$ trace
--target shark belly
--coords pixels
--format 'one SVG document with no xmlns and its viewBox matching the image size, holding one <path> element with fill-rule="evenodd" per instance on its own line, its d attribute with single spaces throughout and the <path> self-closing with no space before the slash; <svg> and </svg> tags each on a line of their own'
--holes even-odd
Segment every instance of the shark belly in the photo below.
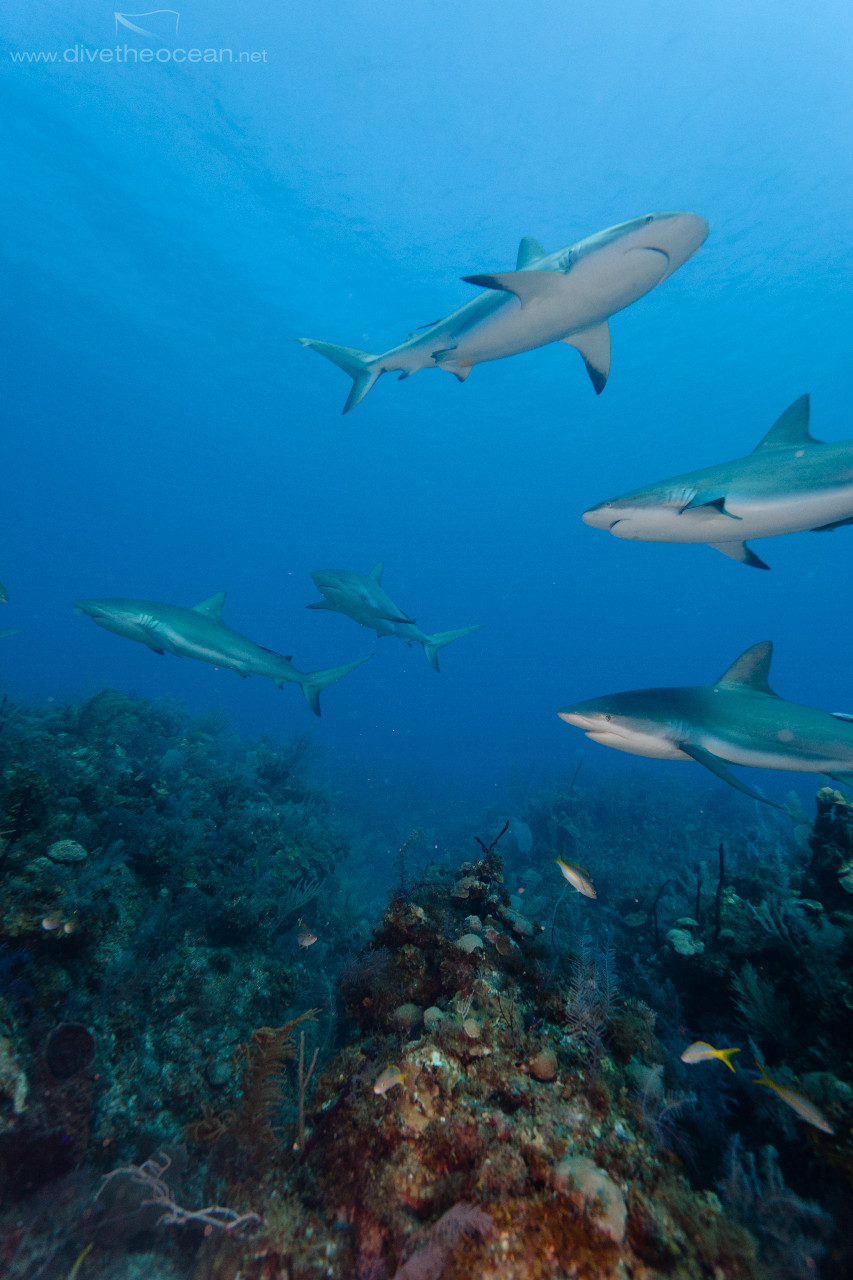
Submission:
<svg viewBox="0 0 853 1280">
<path fill-rule="evenodd" d="M 623 729 L 618 732 L 598 731 L 587 731 L 586 736 L 591 740 L 614 749 L 630 754 L 649 758 L 686 761 L 691 759 L 679 749 L 676 742 L 664 734 L 655 734 L 636 730 L 628 732 Z"/>
<path fill-rule="evenodd" d="M 736 542 L 816 529 L 853 517 L 853 486 L 832 486 L 821 490 L 817 489 L 765 497 L 754 497 L 742 494 L 732 487 L 725 494 L 725 513 L 710 506 L 682 509 L 690 497 L 686 493 L 682 503 L 675 503 L 669 498 L 662 498 L 660 502 L 632 507 L 626 503 L 623 516 L 615 505 L 610 533 L 619 539 L 690 544 Z"/>
<path fill-rule="evenodd" d="M 573 306 L 593 317 L 606 318 L 629 306 L 655 287 L 668 273 L 670 266 L 669 256 L 664 251 L 651 248 L 639 247 L 628 249 L 615 245 L 609 248 L 583 256 L 572 266 L 566 280 L 571 288 Z M 587 324 L 596 322 L 588 319 Z"/>
<path fill-rule="evenodd" d="M 178 626 L 162 625 L 157 631 L 166 651 L 180 657 L 186 657 L 229 669 L 245 675 L 255 673 L 257 666 L 253 659 L 253 642 L 244 639 L 220 622 L 207 626 L 206 621 L 195 616 L 192 620 L 196 634 L 190 636 Z"/>
<path fill-rule="evenodd" d="M 845 485 L 781 494 L 777 497 L 740 499 L 735 493 L 728 499 L 726 505 L 732 516 L 738 516 L 740 521 L 729 520 L 737 540 L 778 535 L 818 528 L 853 516 L 853 486 Z"/>
<path fill-rule="evenodd" d="M 850 771 L 853 767 L 853 749 L 848 755 L 828 747 L 824 752 L 816 742 L 806 750 L 798 750 L 793 742 L 794 733 L 784 725 L 777 731 L 778 747 L 769 741 L 739 742 L 711 733 L 699 735 L 696 741 L 707 751 L 731 764 L 754 768 L 797 772 L 820 773 L 833 773 Z"/>
<path fill-rule="evenodd" d="M 522 307 L 517 298 L 507 297 L 499 311 L 481 321 L 457 338 L 454 356 L 459 364 L 467 365 L 505 358 L 557 342 L 565 337 L 601 323 L 607 315 L 583 302 L 573 301 L 567 285 L 552 298 L 543 298 Z"/>
</svg>

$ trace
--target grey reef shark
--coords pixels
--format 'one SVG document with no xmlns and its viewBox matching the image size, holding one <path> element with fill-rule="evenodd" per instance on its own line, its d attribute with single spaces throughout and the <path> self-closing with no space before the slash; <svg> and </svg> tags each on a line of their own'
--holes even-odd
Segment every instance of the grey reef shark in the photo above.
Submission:
<svg viewBox="0 0 853 1280">
<path fill-rule="evenodd" d="M 304 674 L 294 667 L 291 659 L 259 645 L 226 625 L 220 616 L 227 593 L 220 591 L 192 608 L 140 599 L 92 599 L 74 601 L 74 607 L 91 618 L 100 626 L 126 638 L 138 641 L 158 653 L 192 658 L 234 671 L 243 678 L 256 675 L 269 677 L 282 689 L 286 683 L 298 683 L 310 708 L 317 716 L 321 714 L 319 696 L 321 691 L 365 662 L 367 657 L 336 667 Z"/>
<path fill-rule="evenodd" d="M 804 531 L 825 532 L 853 523 L 853 439 L 829 444 L 815 440 L 809 431 L 809 395 L 802 395 L 783 413 L 749 456 L 684 474 L 639 488 L 590 508 L 581 517 L 588 525 L 610 531 L 615 537 L 632 540 L 684 543 L 704 543 L 743 564 L 762 569 L 770 568 L 747 544 L 747 540 Z"/>
<path fill-rule="evenodd" d="M 713 685 L 647 689 L 614 694 L 568 706 L 558 712 L 562 720 L 584 730 L 589 739 L 628 753 L 655 758 L 700 763 L 724 781 L 754 799 L 774 804 L 730 772 L 729 765 L 824 774 L 846 785 L 853 785 L 853 715 L 823 711 L 783 700 L 767 684 L 773 644 L 764 640 L 745 651 Z"/>
<path fill-rule="evenodd" d="M 616 225 L 549 254 L 531 236 L 521 239 L 514 271 L 466 275 L 463 280 L 486 290 L 443 319 L 420 327 L 399 345 L 380 355 L 304 337 L 296 340 L 324 356 L 350 375 L 354 382 L 342 412 L 347 413 L 361 401 L 383 372 L 397 372 L 402 380 L 421 369 L 442 368 L 464 382 L 475 364 L 504 358 L 560 341 L 579 350 L 597 395 L 605 388 L 610 366 L 609 317 L 632 304 L 673 273 L 704 243 L 710 228 L 701 216 L 687 212 L 658 212 Z"/>
<path fill-rule="evenodd" d="M 335 611 L 376 632 L 378 637 L 395 636 L 409 644 L 420 643 L 431 666 L 439 672 L 438 651 L 455 640 L 479 630 L 480 625 L 439 633 L 427 634 L 416 625 L 416 621 L 397 606 L 382 587 L 381 582 L 384 565 L 380 561 L 367 575 L 351 571 L 316 571 L 310 575 L 324 599 L 306 607 L 310 609 Z"/>
</svg>

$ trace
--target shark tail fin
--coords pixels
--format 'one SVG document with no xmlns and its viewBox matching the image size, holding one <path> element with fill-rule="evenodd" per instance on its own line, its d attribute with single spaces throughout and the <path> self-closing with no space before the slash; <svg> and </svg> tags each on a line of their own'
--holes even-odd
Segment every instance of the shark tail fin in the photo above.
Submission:
<svg viewBox="0 0 853 1280">
<path fill-rule="evenodd" d="M 300 678 L 299 682 L 307 703 L 316 716 L 321 716 L 319 696 L 323 689 L 335 682 L 355 669 L 373 655 L 368 656 L 340 666 L 303 674 Z"/>
<path fill-rule="evenodd" d="M 301 345 L 312 349 L 324 356 L 348 374 L 353 379 L 353 384 L 342 413 L 347 413 L 358 405 L 372 387 L 384 370 L 379 363 L 380 357 L 360 350 L 317 340 L 298 338 L 297 340 Z"/>
<path fill-rule="evenodd" d="M 460 638 L 479 630 L 482 624 L 455 630 L 427 635 L 422 642 L 425 654 L 430 664 L 439 673 L 438 651 L 447 645 Z"/>
</svg>

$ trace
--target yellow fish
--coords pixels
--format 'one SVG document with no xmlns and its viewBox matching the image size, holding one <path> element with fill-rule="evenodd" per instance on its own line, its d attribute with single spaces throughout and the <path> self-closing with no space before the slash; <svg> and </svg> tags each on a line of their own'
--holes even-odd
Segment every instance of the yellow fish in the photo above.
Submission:
<svg viewBox="0 0 853 1280">
<path fill-rule="evenodd" d="M 769 1075 L 761 1062 L 756 1059 L 756 1064 L 760 1073 L 760 1078 L 755 1082 L 772 1090 L 792 1109 L 804 1120 L 825 1133 L 832 1135 L 836 1132 L 817 1107 L 801 1094 L 777 1083 Z"/>
<path fill-rule="evenodd" d="M 595 899 L 597 895 L 592 881 L 588 872 L 577 864 L 564 861 L 562 857 L 558 857 L 555 861 L 567 881 L 582 895 Z"/>
<path fill-rule="evenodd" d="M 405 1081 L 405 1076 L 399 1067 L 393 1065 L 386 1068 L 379 1076 L 376 1080 L 373 1087 L 374 1094 L 381 1096 L 388 1092 L 392 1088 L 396 1085 L 403 1085 Z"/>
<path fill-rule="evenodd" d="M 738 1048 L 729 1048 L 722 1050 L 717 1049 L 706 1042 L 698 1041 L 688 1046 L 681 1055 L 681 1060 L 686 1063 L 692 1064 L 716 1058 L 723 1062 L 734 1072 L 735 1068 L 731 1064 L 730 1057 L 742 1050 Z"/>
</svg>

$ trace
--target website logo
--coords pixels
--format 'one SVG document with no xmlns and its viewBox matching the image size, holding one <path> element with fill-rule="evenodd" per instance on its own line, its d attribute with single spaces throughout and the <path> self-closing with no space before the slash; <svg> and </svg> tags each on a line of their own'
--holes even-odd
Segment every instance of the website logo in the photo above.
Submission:
<svg viewBox="0 0 853 1280">
<path fill-rule="evenodd" d="M 114 12 L 115 31 L 118 36 L 121 28 L 132 31 L 137 34 L 156 39 L 167 39 L 178 34 L 180 15 L 178 11 L 170 10 L 156 10 L 145 13 L 131 14 Z M 148 19 L 146 26 L 138 25 L 136 20 Z"/>
<path fill-rule="evenodd" d="M 236 49 L 229 47 L 195 45 L 186 47 L 177 44 L 181 16 L 178 10 L 159 9 L 133 13 L 113 11 L 115 44 L 108 47 L 92 47 L 80 41 L 62 50 L 8 50 L 9 58 L 16 64 L 62 64 L 84 66 L 97 63 L 127 66 L 166 64 L 181 66 L 185 64 L 250 65 L 267 64 L 269 52 L 265 49 Z"/>
</svg>

